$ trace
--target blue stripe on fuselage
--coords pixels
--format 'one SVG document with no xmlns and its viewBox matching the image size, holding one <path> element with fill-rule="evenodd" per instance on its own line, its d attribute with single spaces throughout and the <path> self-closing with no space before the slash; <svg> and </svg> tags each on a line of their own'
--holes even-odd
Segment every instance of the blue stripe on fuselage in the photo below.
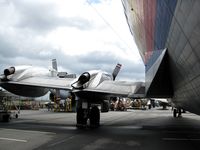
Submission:
<svg viewBox="0 0 200 150">
<path fill-rule="evenodd" d="M 157 0 L 155 23 L 154 44 L 154 50 L 151 55 L 151 56 L 147 62 L 146 65 L 145 71 L 147 72 L 155 62 L 160 55 L 162 53 L 158 51 L 161 49 L 163 49 L 165 48 L 165 44 L 167 39 L 171 24 L 173 16 L 174 16 L 174 12 L 177 4 L 177 0 Z"/>
</svg>

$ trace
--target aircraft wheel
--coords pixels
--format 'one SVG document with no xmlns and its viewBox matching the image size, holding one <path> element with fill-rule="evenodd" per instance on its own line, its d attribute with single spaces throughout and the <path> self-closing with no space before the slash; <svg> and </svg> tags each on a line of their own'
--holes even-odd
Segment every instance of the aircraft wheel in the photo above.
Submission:
<svg viewBox="0 0 200 150">
<path fill-rule="evenodd" d="M 109 102 L 104 101 L 103 103 L 102 101 L 101 108 L 101 112 L 108 112 L 109 110 Z"/>
<path fill-rule="evenodd" d="M 177 109 L 173 109 L 173 117 L 176 118 L 177 116 Z"/>
<path fill-rule="evenodd" d="M 87 125 L 87 117 L 85 113 L 87 113 L 84 111 L 87 111 L 81 108 L 78 108 L 77 110 L 77 114 L 76 118 L 77 122 L 76 126 L 79 128 L 85 128 Z"/>
<path fill-rule="evenodd" d="M 9 122 L 10 118 L 10 115 L 6 114 L 7 115 L 3 115 L 3 122 Z"/>
<path fill-rule="evenodd" d="M 90 118 L 89 116 L 90 122 L 90 126 L 91 128 L 95 128 L 99 127 L 100 123 L 100 112 L 97 106 L 93 106 L 91 110 L 90 111 Z"/>
<path fill-rule="evenodd" d="M 178 117 L 182 117 L 182 110 L 180 109 L 178 109 Z"/>
</svg>

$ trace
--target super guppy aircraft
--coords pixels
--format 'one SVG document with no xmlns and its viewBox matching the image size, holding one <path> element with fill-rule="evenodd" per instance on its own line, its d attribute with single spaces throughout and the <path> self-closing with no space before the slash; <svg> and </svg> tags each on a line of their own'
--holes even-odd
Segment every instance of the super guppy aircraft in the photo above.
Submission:
<svg viewBox="0 0 200 150">
<path fill-rule="evenodd" d="M 130 31 L 134 38 L 145 66 L 146 77 L 145 86 L 145 92 L 147 97 L 164 98 L 170 98 L 177 109 L 174 109 L 174 117 L 176 117 L 177 111 L 181 114 L 181 108 L 200 115 L 200 23 L 200 1 L 198 0 L 122 0 L 125 14 Z"/>
</svg>

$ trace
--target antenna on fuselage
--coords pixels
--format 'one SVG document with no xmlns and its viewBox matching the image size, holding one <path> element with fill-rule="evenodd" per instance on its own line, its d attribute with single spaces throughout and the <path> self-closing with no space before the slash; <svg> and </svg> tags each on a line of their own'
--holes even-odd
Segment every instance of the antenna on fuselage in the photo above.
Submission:
<svg viewBox="0 0 200 150">
<path fill-rule="evenodd" d="M 118 63 L 113 71 L 112 75 L 113 77 L 113 81 L 114 81 L 120 70 L 122 65 Z"/>
</svg>

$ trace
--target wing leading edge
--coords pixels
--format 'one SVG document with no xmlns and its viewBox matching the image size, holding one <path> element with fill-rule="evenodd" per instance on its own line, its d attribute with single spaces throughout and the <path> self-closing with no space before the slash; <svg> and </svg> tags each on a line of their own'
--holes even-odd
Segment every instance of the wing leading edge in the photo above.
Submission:
<svg viewBox="0 0 200 150">
<path fill-rule="evenodd" d="M 72 90 L 71 83 L 73 83 L 74 79 L 70 78 L 60 78 L 54 77 L 56 78 L 52 77 L 30 77 L 32 78 L 23 79 L 19 81 L 8 81 L 4 82 L 6 81 L 0 83 L 1 85 L 6 84 L 15 85 L 19 85 L 31 87 L 35 87 L 51 89 L 57 89 L 68 90 Z"/>
</svg>

